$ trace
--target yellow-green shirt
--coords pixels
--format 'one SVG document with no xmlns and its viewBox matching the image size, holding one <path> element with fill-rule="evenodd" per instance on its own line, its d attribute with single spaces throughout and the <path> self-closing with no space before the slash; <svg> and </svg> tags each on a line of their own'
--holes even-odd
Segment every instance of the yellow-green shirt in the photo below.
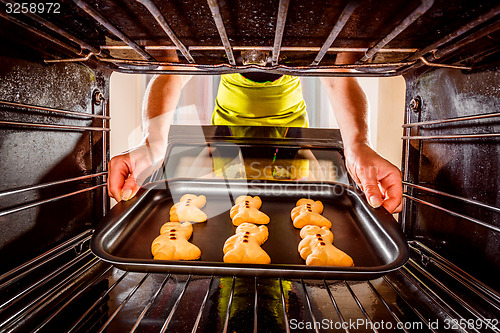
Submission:
<svg viewBox="0 0 500 333">
<path fill-rule="evenodd" d="M 266 126 L 295 127 L 308 127 L 308 121 L 306 111 L 306 105 L 303 98 L 301 85 L 299 77 L 286 75 L 272 82 L 255 82 L 246 78 L 238 73 L 232 74 L 222 75 L 215 104 L 215 108 L 212 117 L 212 124 L 217 125 Z"/>
</svg>

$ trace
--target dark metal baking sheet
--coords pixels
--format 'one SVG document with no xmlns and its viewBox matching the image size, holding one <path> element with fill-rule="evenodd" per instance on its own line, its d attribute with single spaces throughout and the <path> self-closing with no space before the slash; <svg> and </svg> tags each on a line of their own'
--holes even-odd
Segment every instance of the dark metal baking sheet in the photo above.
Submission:
<svg viewBox="0 0 500 333">
<path fill-rule="evenodd" d="M 91 248 L 96 255 L 120 268 L 131 271 L 154 272 L 295 278 L 355 279 L 360 280 L 376 278 L 405 264 L 409 257 L 408 247 L 404 235 L 394 218 L 384 208 L 374 209 L 368 205 L 363 197 L 347 186 L 335 183 L 301 183 L 273 181 L 254 182 L 214 180 L 188 180 L 178 179 L 153 183 L 142 189 L 133 200 L 118 203 L 98 226 L 93 237 Z M 259 195 L 263 202 L 261 210 L 270 216 L 271 221 L 268 225 L 269 237 L 262 247 L 270 256 L 272 261 L 270 265 L 247 264 L 229 264 L 223 262 L 223 243 L 236 232 L 228 213 L 238 195 Z M 299 230 L 293 227 L 290 214 L 297 200 L 304 197 L 322 201 L 325 207 L 323 215 L 332 221 L 332 231 L 334 235 L 334 245 L 348 254 L 353 258 L 356 267 L 306 266 L 297 249 L 300 241 Z M 150 250 L 151 243 L 159 234 L 160 227 L 169 220 L 169 209 L 185 193 L 202 194 L 207 197 L 207 204 L 203 209 L 209 217 L 208 222 L 193 224 L 193 235 L 189 241 L 201 248 L 201 259 L 194 261 L 173 261 L 153 260 Z"/>
</svg>

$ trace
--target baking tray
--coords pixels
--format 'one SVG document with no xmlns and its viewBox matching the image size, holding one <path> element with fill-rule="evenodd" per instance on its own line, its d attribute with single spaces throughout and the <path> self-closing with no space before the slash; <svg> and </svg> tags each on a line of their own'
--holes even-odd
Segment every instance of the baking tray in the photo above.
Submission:
<svg viewBox="0 0 500 333">
<path fill-rule="evenodd" d="M 258 181 L 198 180 L 178 179 L 153 183 L 141 189 L 137 196 L 131 200 L 118 203 L 101 222 L 96 229 L 91 242 L 92 251 L 99 257 L 124 270 L 146 272 L 160 272 L 192 274 L 324 279 L 341 279 L 364 280 L 378 277 L 405 264 L 409 257 L 408 245 L 399 226 L 391 214 L 382 208 L 372 209 L 361 194 L 346 185 L 337 183 L 302 183 L 279 181 Z M 300 241 L 299 230 L 293 227 L 290 214 L 297 200 L 304 197 L 322 201 L 325 207 L 323 214 L 333 223 L 334 245 L 351 256 L 355 262 L 355 267 L 306 266 L 297 249 Z M 268 225 L 269 238 L 261 247 L 271 256 L 272 264 L 231 264 L 223 262 L 223 243 L 236 233 L 228 213 L 238 195 L 259 195 L 264 203 L 260 209 L 272 219 Z M 150 250 L 151 243 L 159 234 L 160 227 L 169 220 L 169 209 L 185 193 L 207 196 L 207 204 L 203 209 L 209 217 L 206 223 L 193 224 L 193 234 L 190 241 L 201 249 L 201 259 L 194 261 L 175 261 L 153 260 Z"/>
</svg>

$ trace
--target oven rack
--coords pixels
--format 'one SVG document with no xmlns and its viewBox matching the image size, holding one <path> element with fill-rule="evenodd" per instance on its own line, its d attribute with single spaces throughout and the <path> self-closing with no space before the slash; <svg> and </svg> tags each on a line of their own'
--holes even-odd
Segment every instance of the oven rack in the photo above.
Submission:
<svg viewBox="0 0 500 333">
<path fill-rule="evenodd" d="M 66 198 L 84 193 L 106 188 L 108 145 L 109 134 L 110 130 L 109 123 L 110 118 L 107 108 L 107 102 L 100 91 L 95 90 L 92 95 L 92 113 L 88 113 L 17 102 L 4 100 L 0 100 L 0 106 L 3 116 L 0 120 L 0 127 L 11 128 L 25 128 L 29 131 L 43 130 L 48 131 L 70 131 L 89 132 L 92 139 L 92 133 L 98 133 L 102 136 L 101 153 L 101 170 L 93 173 L 88 172 L 81 176 L 67 178 L 40 184 L 26 186 L 0 191 L 0 200 L 22 193 L 55 187 L 70 183 L 82 183 L 83 188 L 58 195 L 52 195 L 48 198 L 12 207 L 0 209 L 0 217 L 47 204 Z M 109 211 L 109 202 L 106 191 L 102 191 L 102 217 Z M 48 118 L 56 118 L 58 121 L 38 123 L 32 119 L 40 113 Z M 100 125 L 84 125 L 64 124 L 60 122 L 75 121 L 87 121 L 87 119 L 93 122 L 98 121 Z M 9 114 L 19 115 L 20 118 L 9 118 Z M 100 106 L 100 115 L 97 107 Z"/>
<path fill-rule="evenodd" d="M 403 196 L 403 203 L 407 206 L 409 201 L 419 204 L 475 224 L 488 229 L 497 233 L 500 233 L 500 227 L 496 226 L 494 221 L 484 221 L 465 214 L 459 213 L 456 208 L 452 209 L 445 208 L 441 203 L 437 204 L 419 198 L 418 190 L 422 194 L 429 195 L 433 195 L 439 198 L 450 199 L 456 202 L 464 203 L 471 206 L 483 208 L 496 214 L 500 214 L 500 208 L 480 201 L 453 194 L 435 189 L 433 184 L 421 184 L 415 180 L 410 180 L 408 175 L 410 157 L 408 152 L 410 151 L 410 141 L 417 141 L 421 152 L 423 143 L 434 142 L 434 143 L 445 142 L 460 145 L 475 139 L 484 142 L 490 142 L 486 140 L 498 140 L 500 133 L 497 131 L 491 131 L 488 133 L 479 132 L 477 128 L 487 123 L 479 123 L 488 120 L 496 121 L 500 115 L 497 111 L 492 113 L 478 114 L 474 115 L 422 121 L 408 122 L 402 125 L 405 134 L 401 138 L 405 145 L 404 159 Z M 465 128 L 471 127 L 471 121 L 475 122 L 474 133 L 461 133 L 430 135 L 420 135 L 419 131 L 423 130 L 430 131 L 442 128 L 438 126 L 456 126 L 461 132 Z M 420 98 L 416 97 L 409 104 L 407 110 L 407 118 L 410 119 L 409 113 L 414 112 L 420 112 L 421 104 Z M 406 223 L 408 214 L 403 211 L 403 229 L 405 232 L 409 229 Z"/>
<path fill-rule="evenodd" d="M 140 332 L 146 325 L 149 331 L 227 332 L 232 330 L 255 332 L 264 330 L 289 332 L 308 324 L 316 332 L 328 330 L 374 332 L 384 331 L 389 325 L 405 332 L 419 331 L 438 332 L 437 319 L 440 326 L 456 323 L 463 326 L 455 331 L 465 332 L 500 332 L 500 327 L 495 319 L 500 309 L 500 295 L 421 243 L 410 240 L 412 259 L 406 266 L 381 278 L 365 281 L 293 280 L 162 274 L 125 272 L 102 261 L 89 252 L 89 243 L 93 230 L 88 230 L 50 251 L 0 277 L 0 329 L 7 332 L 22 331 L 63 331 L 68 332 L 91 331 L 122 331 Z"/>
<path fill-rule="evenodd" d="M 290 5 L 290 0 L 280 0 L 275 18 L 274 39 L 273 45 L 232 45 L 218 0 L 206 0 L 222 45 L 185 45 L 177 35 L 169 22 L 169 16 L 162 12 L 152 0 L 143 0 L 139 1 L 173 45 L 141 45 L 141 40 L 134 40 L 102 14 L 98 9 L 83 0 L 73 0 L 74 4 L 90 17 L 93 22 L 115 38 L 121 41 L 122 45 L 96 45 L 72 34 L 56 24 L 41 16 L 30 12 L 23 14 L 23 19 L 17 14 L 0 13 L 1 17 L 50 41 L 72 54 L 77 54 L 76 58 L 45 59 L 45 63 L 72 62 L 86 62 L 93 58 L 117 71 L 129 73 L 212 74 L 222 74 L 263 70 L 276 73 L 305 76 L 386 76 L 403 75 L 422 66 L 445 67 L 466 70 L 472 69 L 461 61 L 450 64 L 441 63 L 446 58 L 474 42 L 500 29 L 500 24 L 496 18 L 500 13 L 500 6 L 496 6 L 452 32 L 422 48 L 409 48 L 387 47 L 389 43 L 404 32 L 435 5 L 434 0 L 424 0 L 400 22 L 394 22 L 392 30 L 379 40 L 371 40 L 372 47 L 332 47 L 349 20 L 354 14 L 365 6 L 365 1 L 350 1 L 346 4 L 328 36 L 321 46 L 289 45 L 281 45 L 286 36 L 287 15 Z M 241 50 L 265 50 L 271 52 L 270 66 L 244 65 L 238 64 L 234 53 Z M 280 63 L 280 52 L 317 52 L 307 67 Z M 364 54 L 356 61 L 349 64 L 337 64 L 321 65 L 321 62 L 328 52 L 335 53 L 344 52 Z M 198 51 L 211 51 L 223 53 L 228 62 L 215 64 L 203 64 L 191 54 Z M 169 50 L 178 51 L 182 54 L 184 62 L 158 61 L 149 53 L 153 50 Z M 407 55 L 404 61 L 374 62 L 374 56 L 383 53 L 401 53 Z M 141 60 L 111 56 L 109 50 L 132 50 Z M 476 58 L 480 60 L 498 51 L 488 48 L 466 59 L 468 63 L 473 63 Z M 5 4 L 13 4 L 12 0 L 0 0 Z M 168 65 L 168 69 L 157 67 Z M 208 20 L 205 16 L 197 19 Z M 26 19 L 39 26 L 28 23 Z"/>
</svg>

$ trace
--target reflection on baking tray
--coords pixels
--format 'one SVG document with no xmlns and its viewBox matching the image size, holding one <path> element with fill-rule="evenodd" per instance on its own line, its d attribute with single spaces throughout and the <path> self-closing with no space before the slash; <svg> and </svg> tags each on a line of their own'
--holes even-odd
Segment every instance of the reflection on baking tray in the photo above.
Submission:
<svg viewBox="0 0 500 333">
<path fill-rule="evenodd" d="M 252 145 L 229 142 L 210 142 L 201 144 L 173 143 L 167 157 L 164 178 L 168 179 L 179 178 L 234 179 L 259 180 L 318 181 L 330 181 L 348 184 L 347 176 L 342 156 L 338 149 L 326 148 L 316 148 L 312 149 L 290 145 L 284 146 L 280 145 L 266 144 L 264 139 L 288 139 L 288 128 L 266 127 L 245 127 L 239 126 L 230 128 L 230 134 L 231 138 L 259 139 Z"/>
</svg>

